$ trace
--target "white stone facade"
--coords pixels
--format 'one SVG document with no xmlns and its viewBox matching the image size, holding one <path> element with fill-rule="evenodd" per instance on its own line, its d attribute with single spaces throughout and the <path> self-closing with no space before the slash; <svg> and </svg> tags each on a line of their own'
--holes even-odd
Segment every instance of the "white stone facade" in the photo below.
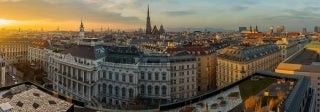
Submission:
<svg viewBox="0 0 320 112">
<path fill-rule="evenodd" d="M 136 63 L 131 64 L 110 62 L 106 61 L 105 57 L 100 59 L 95 60 L 76 57 L 69 54 L 52 53 L 49 59 L 49 70 L 48 74 L 53 82 L 53 89 L 60 94 L 71 96 L 76 99 L 87 101 L 91 101 L 95 98 L 101 102 L 114 105 L 118 105 L 125 107 L 129 105 L 137 98 L 149 99 L 152 101 L 171 101 L 188 98 L 196 95 L 196 79 L 197 69 L 195 57 L 191 55 L 175 56 L 166 56 L 160 59 L 167 60 L 162 63 L 142 61 L 144 59 L 136 59 Z"/>
</svg>

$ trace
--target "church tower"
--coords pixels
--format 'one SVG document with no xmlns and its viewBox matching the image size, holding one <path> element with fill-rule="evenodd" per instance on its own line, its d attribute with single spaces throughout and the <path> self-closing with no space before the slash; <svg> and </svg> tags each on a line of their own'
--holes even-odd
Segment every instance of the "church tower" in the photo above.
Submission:
<svg viewBox="0 0 320 112">
<path fill-rule="evenodd" d="M 152 33 L 151 30 L 151 25 L 149 13 L 149 4 L 148 7 L 147 12 L 147 16 L 146 29 L 146 34 L 151 34 Z"/>
<path fill-rule="evenodd" d="M 82 39 L 86 36 L 85 35 L 84 32 L 85 34 L 84 30 L 84 26 L 82 20 L 81 21 L 79 34 L 79 38 Z"/>
</svg>

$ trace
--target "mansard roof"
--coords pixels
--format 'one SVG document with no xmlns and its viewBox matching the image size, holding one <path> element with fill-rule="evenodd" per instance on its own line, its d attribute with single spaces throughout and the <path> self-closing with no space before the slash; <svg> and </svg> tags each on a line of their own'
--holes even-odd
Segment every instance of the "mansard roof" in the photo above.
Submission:
<svg viewBox="0 0 320 112">
<path fill-rule="evenodd" d="M 47 40 L 39 39 L 35 39 L 33 40 L 32 40 L 30 44 L 31 44 L 31 46 L 43 48 L 50 48 L 51 46 L 50 42 Z"/>
<path fill-rule="evenodd" d="M 268 45 L 252 46 L 247 47 L 245 46 L 230 46 L 226 48 L 221 50 L 220 55 L 219 53 L 218 57 L 230 60 L 237 61 L 249 61 L 258 58 L 263 57 L 270 54 L 277 52 L 280 50 L 275 44 L 266 44 Z"/>
<path fill-rule="evenodd" d="M 105 46 L 99 45 L 94 46 L 84 45 L 76 45 L 72 47 L 71 48 L 66 50 L 61 53 L 66 54 L 72 54 L 70 55 L 74 56 L 87 59 L 96 60 L 102 58 L 106 56 L 106 51 L 104 47 Z"/>
</svg>

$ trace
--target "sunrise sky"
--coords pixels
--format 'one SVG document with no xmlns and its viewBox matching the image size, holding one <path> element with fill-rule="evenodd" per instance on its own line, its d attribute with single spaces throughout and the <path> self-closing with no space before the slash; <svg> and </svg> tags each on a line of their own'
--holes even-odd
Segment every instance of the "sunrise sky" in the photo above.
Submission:
<svg viewBox="0 0 320 112">
<path fill-rule="evenodd" d="M 284 25 L 288 30 L 301 31 L 302 27 L 307 27 L 308 31 L 312 31 L 314 26 L 320 25 L 320 0 L 0 0 L 0 28 L 21 28 L 53 30 L 57 29 L 58 27 L 62 30 L 78 30 L 79 24 L 82 17 L 86 30 L 105 28 L 120 29 L 126 30 L 131 29 L 145 28 L 146 14 L 147 5 L 150 4 L 151 25 L 163 25 L 167 28 L 191 28 L 195 27 L 199 28 L 203 27 L 220 28 L 231 30 L 235 30 L 240 26 L 258 25 L 260 30 L 268 30 L 269 25 Z"/>
</svg>

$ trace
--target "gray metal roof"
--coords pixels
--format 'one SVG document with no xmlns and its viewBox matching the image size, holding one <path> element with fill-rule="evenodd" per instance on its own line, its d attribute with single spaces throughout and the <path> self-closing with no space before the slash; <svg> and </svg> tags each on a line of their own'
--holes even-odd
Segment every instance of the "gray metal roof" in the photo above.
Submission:
<svg viewBox="0 0 320 112">
<path fill-rule="evenodd" d="M 71 48 L 61 52 L 61 53 L 65 54 L 69 54 L 69 53 L 73 56 L 79 57 L 82 58 L 96 60 L 102 58 L 106 56 L 106 51 L 104 47 L 105 46 L 99 45 L 94 46 L 84 45 L 76 45 L 72 47 Z"/>
</svg>

